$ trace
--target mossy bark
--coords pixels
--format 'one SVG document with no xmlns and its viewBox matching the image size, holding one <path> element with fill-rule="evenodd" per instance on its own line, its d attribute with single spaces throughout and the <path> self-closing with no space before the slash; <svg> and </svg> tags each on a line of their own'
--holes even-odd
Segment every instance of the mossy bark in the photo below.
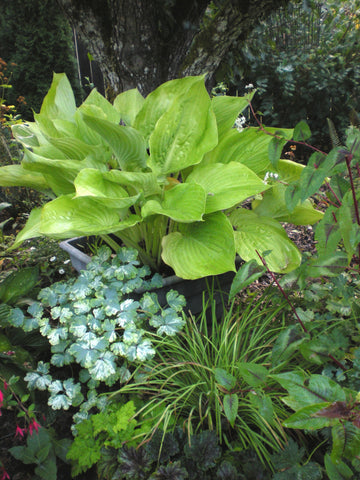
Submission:
<svg viewBox="0 0 360 480">
<path fill-rule="evenodd" d="M 255 24 L 273 10 L 290 0 L 222 0 L 211 12 L 208 0 L 57 0 L 64 10 L 94 59 L 98 62 L 104 76 L 108 98 L 112 98 L 122 91 L 137 87 L 144 96 L 166 80 L 187 75 L 195 75 L 207 73 L 209 79 L 214 74 L 226 52 L 237 42 L 244 40 Z"/>
</svg>

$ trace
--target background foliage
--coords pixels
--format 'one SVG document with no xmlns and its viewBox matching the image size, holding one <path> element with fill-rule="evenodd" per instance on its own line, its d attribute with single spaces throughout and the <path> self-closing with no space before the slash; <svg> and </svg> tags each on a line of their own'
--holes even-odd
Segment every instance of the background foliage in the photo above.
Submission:
<svg viewBox="0 0 360 480">
<path fill-rule="evenodd" d="M 67 21 L 55 0 L 13 0 L 9 2 L 0 2 L 0 55 L 9 65 L 15 63 L 8 71 L 12 70 L 11 81 L 13 87 L 8 93 L 7 97 L 8 103 L 17 105 L 18 112 L 26 119 L 32 119 L 32 110 L 39 111 L 43 96 L 51 84 L 53 72 L 66 72 L 78 98 L 81 94 L 76 72 L 75 54 L 72 39 L 72 31 Z M 24 96 L 27 104 L 16 102 L 19 96 Z"/>
<path fill-rule="evenodd" d="M 231 91 L 243 92 L 245 85 L 252 83 L 257 89 L 257 94 L 254 98 L 254 106 L 257 111 L 262 113 L 264 124 L 275 125 L 280 123 L 285 127 L 292 126 L 304 119 L 308 122 L 313 133 L 312 143 L 322 147 L 330 144 L 326 119 L 330 117 L 339 133 L 343 133 L 349 124 L 352 111 L 360 111 L 359 87 L 360 83 L 360 75 L 358 42 L 360 35 L 359 0 L 339 1 L 314 1 L 294 2 L 274 13 L 254 30 L 244 46 L 235 51 L 230 52 L 223 66 L 219 80 L 223 81 L 225 76 Z"/>
</svg>

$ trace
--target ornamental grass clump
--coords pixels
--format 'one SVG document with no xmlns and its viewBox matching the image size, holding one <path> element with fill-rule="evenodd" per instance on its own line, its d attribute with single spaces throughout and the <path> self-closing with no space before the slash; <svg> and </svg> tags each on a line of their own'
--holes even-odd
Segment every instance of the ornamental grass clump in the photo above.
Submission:
<svg viewBox="0 0 360 480">
<path fill-rule="evenodd" d="M 154 426 L 148 435 L 153 434 L 156 429 L 172 430 L 176 424 L 186 429 L 189 435 L 208 429 L 215 431 L 221 443 L 255 451 L 262 462 L 269 465 L 271 452 L 279 450 L 286 442 L 286 436 L 280 421 L 286 417 L 286 410 L 279 400 L 279 388 L 269 375 L 277 371 L 271 366 L 271 349 L 277 337 L 284 327 L 283 304 L 271 305 L 271 296 L 267 292 L 258 299 L 248 303 L 245 307 L 232 305 L 221 321 L 217 320 L 214 309 L 212 320 L 209 325 L 205 311 L 199 318 L 189 318 L 182 332 L 178 335 L 165 340 L 154 336 L 156 355 L 148 362 L 138 367 L 131 381 L 111 396 L 136 394 L 142 396 L 146 404 L 137 412 L 141 419 L 151 418 Z"/>
</svg>

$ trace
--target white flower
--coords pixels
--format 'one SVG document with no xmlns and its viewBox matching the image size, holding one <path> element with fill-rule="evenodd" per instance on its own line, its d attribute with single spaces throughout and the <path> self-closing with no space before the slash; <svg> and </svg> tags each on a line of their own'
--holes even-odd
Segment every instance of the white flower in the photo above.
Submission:
<svg viewBox="0 0 360 480">
<path fill-rule="evenodd" d="M 279 175 L 277 173 L 271 172 L 266 172 L 265 177 L 264 175 L 264 180 L 263 180 L 265 184 L 267 184 L 267 180 L 269 179 L 273 179 L 275 180 L 279 178 Z"/>
<path fill-rule="evenodd" d="M 251 83 L 250 83 L 244 87 L 246 88 L 244 89 L 254 89 L 254 85 Z"/>
<path fill-rule="evenodd" d="M 243 131 L 245 123 L 246 123 L 246 118 L 244 116 L 240 116 L 235 120 L 235 124 L 234 125 L 236 129 L 240 132 Z"/>
<path fill-rule="evenodd" d="M 58 273 L 59 271 L 59 274 L 63 275 L 65 272 L 65 270 L 61 268 L 62 269 L 59 269 Z"/>
<path fill-rule="evenodd" d="M 50 262 L 54 262 L 56 260 L 56 256 L 52 256 L 50 259 Z"/>
<path fill-rule="evenodd" d="M 70 261 L 72 260 L 68 259 L 63 262 L 65 266 L 66 265 L 69 263 L 70 263 Z"/>
</svg>

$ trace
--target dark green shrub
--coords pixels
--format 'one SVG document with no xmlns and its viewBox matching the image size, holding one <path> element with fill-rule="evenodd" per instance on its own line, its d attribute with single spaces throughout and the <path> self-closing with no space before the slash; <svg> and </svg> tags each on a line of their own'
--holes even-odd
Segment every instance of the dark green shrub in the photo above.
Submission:
<svg viewBox="0 0 360 480">
<path fill-rule="evenodd" d="M 9 2 L 1 2 L 0 9 L 0 55 L 8 64 L 15 63 L 11 67 L 12 72 L 11 81 L 13 86 L 7 97 L 9 103 L 17 106 L 17 110 L 25 119 L 32 120 L 32 111 L 39 111 L 42 99 L 51 84 L 53 72 L 66 72 L 79 98 L 80 88 L 76 73 L 75 55 L 72 40 L 72 32 L 66 18 L 55 0 L 13 0 Z M 24 95 L 26 103 L 19 104 L 16 99 Z"/>
<path fill-rule="evenodd" d="M 349 118 L 352 111 L 360 111 L 359 87 L 360 83 L 359 51 L 358 44 L 360 34 L 357 5 L 356 0 L 339 2 L 327 1 L 294 2 L 275 13 L 266 21 L 260 24 L 241 48 L 230 53 L 227 60 L 225 79 L 231 89 L 243 92 L 246 84 L 251 83 L 258 89 L 253 101 L 255 110 L 262 113 L 263 120 L 266 125 L 275 125 L 279 123 L 288 127 L 297 123 L 301 120 L 307 120 L 313 133 L 312 143 L 324 148 L 330 146 L 327 118 L 331 119 L 339 133 L 343 133 L 349 123 Z"/>
</svg>

